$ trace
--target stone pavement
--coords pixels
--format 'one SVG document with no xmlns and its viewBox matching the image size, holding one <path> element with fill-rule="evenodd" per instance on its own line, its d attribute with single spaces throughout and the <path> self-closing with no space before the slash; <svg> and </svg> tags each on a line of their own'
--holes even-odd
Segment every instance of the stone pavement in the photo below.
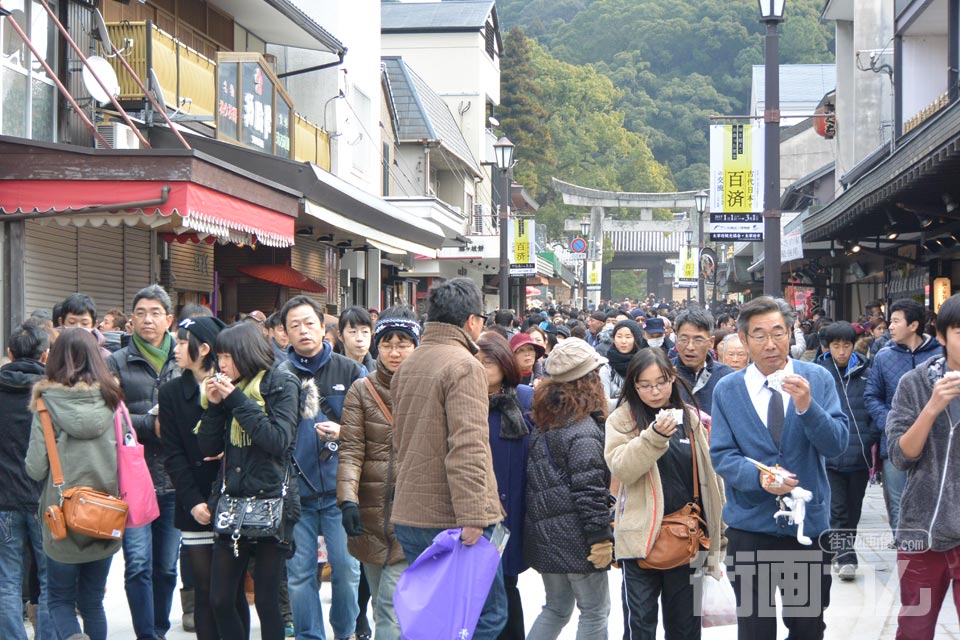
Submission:
<svg viewBox="0 0 960 640">
<path fill-rule="evenodd" d="M 860 572 L 854 582 L 844 583 L 835 578 L 831 592 L 831 605 L 826 613 L 827 640 L 890 640 L 895 638 L 898 606 L 898 590 L 894 552 L 885 548 L 889 535 L 881 489 L 872 485 L 867 491 L 860 530 Z M 130 640 L 134 638 L 123 588 L 123 561 L 121 553 L 116 555 L 109 578 L 105 606 L 108 614 L 110 640 Z M 544 600 L 542 583 L 537 572 L 528 571 L 520 578 L 527 628 L 531 626 Z M 621 638 L 623 617 L 620 605 L 620 571 L 610 571 L 611 614 L 609 623 L 610 638 Z M 949 593 L 941 613 L 937 639 L 960 639 L 960 625 Z M 166 640 L 188 640 L 196 636 L 182 632 L 179 599 L 175 598 L 172 618 L 174 625 Z M 703 630 L 703 640 L 727 640 L 736 638 L 735 627 L 721 627 Z M 577 612 L 560 636 L 561 640 L 575 639 Z M 321 590 L 324 611 L 328 609 L 330 602 L 330 584 L 325 582 Z M 256 614 L 252 611 L 253 629 L 259 629 Z M 780 638 L 786 638 L 786 629 L 780 624 Z M 662 624 L 656 637 L 663 638 Z M 328 626 L 327 637 L 332 640 L 332 633 Z M 252 637 L 257 638 L 260 634 L 253 632 Z"/>
</svg>

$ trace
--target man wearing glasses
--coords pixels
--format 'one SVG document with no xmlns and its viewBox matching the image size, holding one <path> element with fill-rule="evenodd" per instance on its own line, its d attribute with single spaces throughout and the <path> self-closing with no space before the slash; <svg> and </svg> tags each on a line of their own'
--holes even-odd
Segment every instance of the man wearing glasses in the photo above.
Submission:
<svg viewBox="0 0 960 640">
<path fill-rule="evenodd" d="M 713 391 L 719 381 L 724 377 L 734 372 L 732 368 L 715 360 L 710 353 L 712 342 L 710 332 L 715 322 L 709 312 L 697 308 L 683 311 L 676 319 L 676 344 L 677 356 L 673 361 L 681 377 L 685 379 L 690 386 L 701 410 L 712 415 Z"/>
<path fill-rule="evenodd" d="M 791 638 L 824 638 L 823 610 L 829 605 L 830 576 L 829 561 L 817 538 L 829 528 L 830 491 L 824 460 L 842 454 L 848 441 L 848 426 L 832 377 L 824 368 L 788 358 L 794 312 L 784 300 L 764 296 L 748 302 L 741 310 L 737 323 L 741 339 L 746 345 L 754 364 L 721 380 L 715 388 L 712 417 L 711 456 L 716 472 L 724 479 L 726 495 L 723 517 L 726 524 L 728 567 L 732 563 L 731 575 L 738 606 L 738 637 L 742 640 L 777 637 L 775 591 L 780 590 L 783 605 L 782 618 Z M 813 494 L 807 505 L 802 534 L 814 540 L 811 546 L 798 541 L 798 527 L 783 517 L 773 517 L 786 504 L 780 499 L 798 486 Z M 776 477 L 758 469 L 753 460 L 769 467 L 780 467 L 787 472 Z"/>
<path fill-rule="evenodd" d="M 123 538 L 125 588 L 136 638 L 152 640 L 167 635 L 171 626 L 169 618 L 177 579 L 177 561 L 180 544 L 180 531 L 174 527 L 175 497 L 173 484 L 164 468 L 157 409 L 159 387 L 181 374 L 173 356 L 175 341 L 169 332 L 173 319 L 171 301 L 166 291 L 158 285 L 151 285 L 139 291 L 133 299 L 133 333 L 130 344 L 109 356 L 107 363 L 120 382 L 138 441 L 144 445 L 147 464 L 156 490 L 160 516 L 153 523 L 137 528 L 126 528 Z"/>
</svg>

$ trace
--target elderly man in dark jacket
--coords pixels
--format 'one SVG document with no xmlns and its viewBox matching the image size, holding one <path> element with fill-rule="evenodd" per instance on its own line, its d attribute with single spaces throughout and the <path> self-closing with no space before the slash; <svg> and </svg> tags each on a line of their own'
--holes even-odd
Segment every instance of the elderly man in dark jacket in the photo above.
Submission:
<svg viewBox="0 0 960 640">
<path fill-rule="evenodd" d="M 712 315 L 698 307 L 683 312 L 675 319 L 677 356 L 673 361 L 680 376 L 685 379 L 692 389 L 695 398 L 700 409 L 708 414 L 712 414 L 713 390 L 718 382 L 724 377 L 734 372 L 732 368 L 717 361 L 711 356 L 710 351 L 712 345 L 711 332 L 714 322 Z"/>
<path fill-rule="evenodd" d="M 126 530 L 123 539 L 125 567 L 125 587 L 137 640 L 150 640 L 164 636 L 170 629 L 169 617 L 177 578 L 177 560 L 181 533 L 175 528 L 174 519 L 176 510 L 174 487 L 164 467 L 157 412 L 160 386 L 181 374 L 174 358 L 175 341 L 168 331 L 173 321 L 171 301 L 164 289 L 157 285 L 151 285 L 139 291 L 133 299 L 133 333 L 130 344 L 109 356 L 107 364 L 119 379 L 138 439 L 145 447 L 145 453 L 160 508 L 160 517 L 151 524 Z"/>
<path fill-rule="evenodd" d="M 13 331 L 7 343 L 7 355 L 11 361 L 0 369 L 0 405 L 3 409 L 3 416 L 0 420 L 0 438 L 4 443 L 0 453 L 0 528 L 5 533 L 0 539 L 0 637 L 11 640 L 27 640 L 22 614 L 21 585 L 24 571 L 23 550 L 25 545 L 31 545 L 37 561 L 41 590 L 35 632 L 36 638 L 48 638 L 53 631 L 46 609 L 47 590 L 45 557 L 42 547 L 41 527 L 37 516 L 41 486 L 27 475 L 25 464 L 33 416 L 29 408 L 33 385 L 44 377 L 44 365 L 49 347 L 48 334 L 37 324 L 25 323 Z"/>
<path fill-rule="evenodd" d="M 870 364 L 853 351 L 856 338 L 855 328 L 849 322 L 839 321 L 825 328 L 822 342 L 828 349 L 817 362 L 833 375 L 842 408 L 849 422 L 850 434 L 844 453 L 826 460 L 827 474 L 831 489 L 831 509 L 830 524 L 840 535 L 834 537 L 834 564 L 842 581 L 850 581 L 855 578 L 858 562 L 854 545 L 865 492 L 872 464 L 872 448 L 881 438 L 867 409 L 864 397 Z"/>
</svg>

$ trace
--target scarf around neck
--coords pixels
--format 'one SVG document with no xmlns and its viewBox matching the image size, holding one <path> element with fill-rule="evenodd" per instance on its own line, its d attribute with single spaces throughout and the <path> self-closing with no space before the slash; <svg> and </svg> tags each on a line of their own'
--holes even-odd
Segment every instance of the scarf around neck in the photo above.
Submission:
<svg viewBox="0 0 960 640">
<path fill-rule="evenodd" d="M 160 347 L 155 347 L 141 338 L 138 334 L 134 333 L 132 337 L 133 341 L 142 355 L 154 369 L 158 374 L 162 371 L 163 367 L 169 358 L 172 339 L 170 334 L 165 332 L 163 340 Z"/>
<path fill-rule="evenodd" d="M 262 370 L 248 381 L 242 379 L 235 384 L 236 388 L 240 389 L 245 396 L 254 400 L 261 410 L 266 413 L 265 403 L 260 390 L 261 382 L 266 374 L 266 370 Z M 252 440 L 239 423 L 235 417 L 231 420 L 230 441 L 231 445 L 241 448 L 251 446 Z M 200 405 L 205 410 L 209 408 L 209 402 L 205 393 L 205 388 L 201 384 L 201 394 Z M 194 432 L 199 431 L 200 422 Z"/>
<path fill-rule="evenodd" d="M 621 378 L 625 378 L 628 365 L 638 350 L 636 344 L 631 352 L 624 354 L 618 351 L 615 346 L 608 350 L 606 355 L 609 361 L 611 367 Z"/>
<path fill-rule="evenodd" d="M 495 411 L 500 413 L 501 418 L 500 423 L 499 438 L 509 440 L 519 440 L 529 434 L 529 429 L 524 419 L 521 405 L 515 387 L 509 387 L 505 386 L 502 392 L 489 397 L 489 408 L 491 413 Z"/>
</svg>

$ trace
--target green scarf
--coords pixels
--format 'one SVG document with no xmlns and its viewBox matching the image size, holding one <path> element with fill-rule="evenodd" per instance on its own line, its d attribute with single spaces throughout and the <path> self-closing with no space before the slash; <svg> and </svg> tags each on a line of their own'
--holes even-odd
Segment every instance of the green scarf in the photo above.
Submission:
<svg viewBox="0 0 960 640">
<path fill-rule="evenodd" d="M 135 333 L 132 336 L 133 341 L 142 355 L 155 370 L 159 375 L 169 358 L 172 340 L 171 335 L 165 332 L 163 341 L 160 347 L 158 348 L 146 342 Z"/>
<path fill-rule="evenodd" d="M 266 371 L 261 371 L 248 382 L 242 379 L 235 384 L 235 387 L 240 389 L 245 396 L 254 400 L 264 413 L 265 411 L 265 402 L 260 391 L 260 386 Z M 233 446 L 242 448 L 252 445 L 252 440 L 249 435 L 245 432 L 239 422 L 234 418 L 231 423 L 230 436 L 230 441 Z M 201 385 L 201 396 L 200 401 L 202 408 L 206 410 L 209 405 L 205 392 L 204 385 Z M 199 422 L 194 431 L 195 433 L 199 431 Z"/>
</svg>

